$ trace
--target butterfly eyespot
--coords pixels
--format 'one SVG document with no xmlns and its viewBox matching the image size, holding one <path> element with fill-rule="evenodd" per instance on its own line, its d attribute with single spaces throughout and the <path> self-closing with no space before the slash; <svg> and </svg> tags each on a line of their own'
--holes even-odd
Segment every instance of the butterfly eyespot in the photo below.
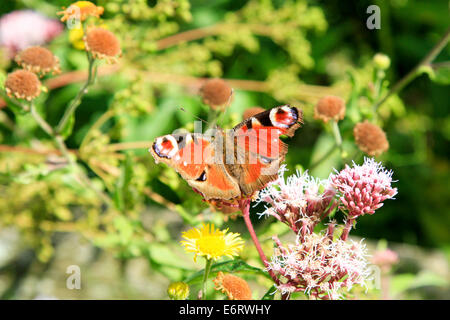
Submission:
<svg viewBox="0 0 450 320">
<path fill-rule="evenodd" d="M 201 175 L 195 180 L 197 181 L 206 181 L 206 173 L 204 170 Z"/>
<path fill-rule="evenodd" d="M 168 135 L 161 137 L 157 138 L 152 147 L 154 151 L 159 157 L 164 158 L 170 159 L 177 153 L 179 149 L 178 147 L 178 143 L 174 137 L 170 135 Z"/>
<path fill-rule="evenodd" d="M 273 125 L 279 128 L 288 128 L 295 124 L 298 120 L 298 112 L 296 108 L 293 108 L 288 105 L 287 105 L 272 109 L 269 115 L 269 117 Z"/>
</svg>

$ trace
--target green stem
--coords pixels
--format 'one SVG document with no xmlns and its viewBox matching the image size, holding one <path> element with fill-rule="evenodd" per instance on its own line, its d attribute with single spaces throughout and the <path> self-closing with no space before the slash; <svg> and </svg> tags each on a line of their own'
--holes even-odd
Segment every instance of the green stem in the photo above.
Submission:
<svg viewBox="0 0 450 320">
<path fill-rule="evenodd" d="M 327 152 L 311 165 L 310 165 L 308 169 L 311 171 L 319 165 L 334 153 L 334 152 L 338 147 L 336 143 L 333 144 L 333 145 Z"/>
<path fill-rule="evenodd" d="M 375 109 L 377 109 L 392 95 L 397 93 L 402 90 L 402 89 L 419 75 L 421 74 L 420 69 L 422 66 L 429 65 L 436 57 L 448 43 L 450 39 L 450 27 L 441 39 L 430 51 L 414 68 L 399 81 L 394 85 L 391 89 L 379 102 L 375 104 Z"/>
<path fill-rule="evenodd" d="M 211 269 L 212 261 L 211 259 L 206 259 L 206 263 L 204 271 L 203 281 L 202 286 L 202 300 L 206 300 L 207 284 L 208 277 Z"/>
<path fill-rule="evenodd" d="M 334 137 L 335 137 L 336 145 L 339 149 L 341 153 L 341 157 L 342 155 L 342 150 L 343 152 L 342 145 L 342 139 L 338 124 L 338 122 L 334 120 L 332 120 L 331 125 Z"/>
<path fill-rule="evenodd" d="M 70 118 L 80 104 L 82 98 L 87 92 L 88 87 L 93 83 L 94 79 L 94 72 L 95 59 L 87 52 L 89 65 L 88 70 L 88 78 L 85 83 L 81 88 L 75 98 L 71 102 L 67 108 L 56 128 L 56 133 L 60 133 L 65 127 Z"/>
</svg>

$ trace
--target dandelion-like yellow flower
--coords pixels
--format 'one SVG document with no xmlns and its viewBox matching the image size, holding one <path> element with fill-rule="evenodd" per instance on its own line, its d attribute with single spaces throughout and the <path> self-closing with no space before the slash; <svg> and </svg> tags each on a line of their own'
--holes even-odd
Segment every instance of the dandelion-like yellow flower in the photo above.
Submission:
<svg viewBox="0 0 450 320">
<path fill-rule="evenodd" d="M 243 249 L 244 243 L 239 233 L 228 232 L 228 229 L 224 230 L 216 229 L 214 225 L 210 224 L 204 224 L 199 228 L 194 228 L 182 233 L 182 237 L 187 241 L 181 241 L 181 244 L 184 246 L 186 251 L 195 253 L 194 261 L 196 261 L 197 256 L 203 256 L 210 260 L 217 260 L 222 257 L 226 256 L 231 258 L 238 255 L 241 250 Z"/>
<path fill-rule="evenodd" d="M 67 8 L 63 7 L 63 11 L 56 13 L 61 16 L 62 14 L 61 21 L 64 22 L 72 18 L 74 19 L 78 18 L 82 21 L 85 21 L 89 16 L 93 16 L 97 18 L 104 13 L 104 8 L 100 6 L 97 6 L 93 3 L 89 1 L 77 1 Z"/>
</svg>

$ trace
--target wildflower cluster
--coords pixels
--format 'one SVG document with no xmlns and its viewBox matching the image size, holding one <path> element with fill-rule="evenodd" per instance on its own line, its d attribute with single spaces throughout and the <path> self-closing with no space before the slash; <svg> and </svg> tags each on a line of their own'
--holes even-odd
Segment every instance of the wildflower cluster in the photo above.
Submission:
<svg viewBox="0 0 450 320">
<path fill-rule="evenodd" d="M 289 226 L 296 235 L 296 243 L 283 245 L 277 237 L 273 237 L 275 244 L 275 250 L 267 269 L 276 275 L 278 281 L 277 288 L 282 294 L 289 295 L 294 292 L 303 292 L 311 297 L 319 299 L 338 299 L 344 297 L 344 288 L 348 291 L 355 285 L 364 286 L 369 275 L 366 248 L 362 242 L 357 243 L 348 239 L 348 235 L 352 227 L 356 222 L 356 218 L 367 213 L 372 214 L 382 206 L 384 200 L 390 199 L 397 193 L 397 189 L 391 187 L 392 173 L 385 170 L 381 164 L 366 158 L 363 165 L 346 166 L 343 170 L 330 175 L 327 180 L 320 180 L 299 172 L 285 179 L 284 174 L 286 169 L 282 166 L 278 179 L 259 193 L 258 202 L 266 204 L 266 209 L 261 215 L 272 216 Z M 335 210 L 341 210 L 346 216 L 346 222 L 341 234 L 337 234 L 336 221 L 330 221 L 327 228 L 319 232 L 314 232 L 315 227 Z"/>
<path fill-rule="evenodd" d="M 271 270 L 287 279 L 287 282 L 280 284 L 278 287 L 282 294 L 290 294 L 294 292 L 303 292 L 314 298 L 323 299 L 338 299 L 343 297 L 341 289 L 345 288 L 349 290 L 356 285 L 364 286 L 369 273 L 366 248 L 364 244 L 351 241 L 345 241 L 340 239 L 332 240 L 332 234 L 326 234 L 310 233 L 303 237 L 303 241 L 298 237 L 295 244 L 282 245 L 278 238 L 274 237 L 276 246 L 272 260 L 268 265 Z"/>
</svg>

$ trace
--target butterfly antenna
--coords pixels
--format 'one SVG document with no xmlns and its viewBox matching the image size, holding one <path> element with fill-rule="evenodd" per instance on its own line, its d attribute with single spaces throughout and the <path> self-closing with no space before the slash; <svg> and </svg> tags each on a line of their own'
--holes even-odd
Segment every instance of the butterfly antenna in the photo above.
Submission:
<svg viewBox="0 0 450 320">
<path fill-rule="evenodd" d="M 194 118 L 203 122 L 208 125 L 209 125 L 209 122 L 203 119 L 198 117 L 191 112 L 182 107 L 177 107 L 182 111 L 188 113 L 194 117 Z"/>
</svg>

